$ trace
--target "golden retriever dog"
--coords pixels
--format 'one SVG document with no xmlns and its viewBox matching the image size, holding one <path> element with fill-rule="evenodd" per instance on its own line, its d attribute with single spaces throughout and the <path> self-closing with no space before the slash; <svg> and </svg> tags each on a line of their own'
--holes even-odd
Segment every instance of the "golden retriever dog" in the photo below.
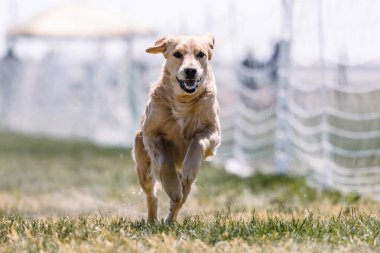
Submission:
<svg viewBox="0 0 380 253">
<path fill-rule="evenodd" d="M 136 133 L 133 153 L 136 164 L 136 168 L 140 185 L 146 196 L 148 212 L 148 221 L 157 221 L 157 211 L 158 201 L 155 190 L 155 184 L 158 179 L 170 199 L 170 210 L 165 222 L 169 223 L 176 220 L 180 209 L 188 198 L 192 184 L 197 176 L 203 160 L 213 157 L 220 142 L 219 106 L 216 97 L 216 88 L 214 75 L 209 61 L 211 60 L 214 46 L 214 39 L 212 35 L 208 34 L 201 36 L 168 36 L 160 38 L 156 41 L 154 46 L 147 48 L 146 52 L 154 54 L 162 53 L 165 58 L 160 78 L 151 88 L 145 111 L 142 116 L 140 130 Z"/>
</svg>

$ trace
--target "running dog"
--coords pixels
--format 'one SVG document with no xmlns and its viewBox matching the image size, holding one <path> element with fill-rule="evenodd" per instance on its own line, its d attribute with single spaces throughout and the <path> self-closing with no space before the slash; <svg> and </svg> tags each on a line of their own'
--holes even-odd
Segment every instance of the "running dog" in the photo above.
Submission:
<svg viewBox="0 0 380 253">
<path fill-rule="evenodd" d="M 146 196 L 148 212 L 148 221 L 152 222 L 157 220 L 158 201 L 155 190 L 156 181 L 159 180 L 170 199 L 170 210 L 165 222 L 170 223 L 176 220 L 180 209 L 188 198 L 192 185 L 196 178 L 203 161 L 213 157 L 220 142 L 219 106 L 216 97 L 216 91 L 215 78 L 210 63 L 214 47 L 214 38 L 210 33 L 202 36 L 166 36 L 158 39 L 153 46 L 146 49 L 147 53 L 157 54 L 162 53 L 165 58 L 159 80 L 152 85 L 144 113 L 141 120 L 141 129 L 136 133 L 134 148 L 132 152 L 136 163 L 136 169 L 140 185 Z"/>
</svg>

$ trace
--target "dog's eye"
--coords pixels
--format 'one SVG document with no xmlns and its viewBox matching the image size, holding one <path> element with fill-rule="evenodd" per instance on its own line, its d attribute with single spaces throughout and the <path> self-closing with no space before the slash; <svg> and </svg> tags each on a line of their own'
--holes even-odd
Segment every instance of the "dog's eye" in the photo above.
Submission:
<svg viewBox="0 0 380 253">
<path fill-rule="evenodd" d="M 182 58 L 182 54 L 180 52 L 176 52 L 172 55 L 177 58 Z"/>
<path fill-rule="evenodd" d="M 202 52 L 201 52 L 197 54 L 197 57 L 202 58 L 206 55 Z"/>
</svg>

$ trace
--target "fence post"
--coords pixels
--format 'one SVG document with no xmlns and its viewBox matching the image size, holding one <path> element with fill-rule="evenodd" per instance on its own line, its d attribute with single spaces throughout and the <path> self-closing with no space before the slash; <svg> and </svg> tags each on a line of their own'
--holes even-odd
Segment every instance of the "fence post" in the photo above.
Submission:
<svg viewBox="0 0 380 253">
<path fill-rule="evenodd" d="M 283 35 L 283 39 L 280 44 L 280 54 L 278 64 L 278 75 L 276 107 L 276 113 L 277 121 L 276 125 L 275 144 L 275 170 L 279 173 L 287 173 L 289 169 L 289 141 L 287 136 L 288 130 L 288 123 L 286 119 L 287 105 L 286 101 L 287 79 L 287 69 L 290 63 L 290 47 L 292 32 L 292 18 L 293 0 L 283 0 L 283 10 L 284 18 Z"/>
<path fill-rule="evenodd" d="M 277 116 L 275 139 L 275 168 L 276 172 L 281 173 L 287 173 L 289 169 L 289 141 L 287 137 L 288 128 L 288 124 L 285 116 L 287 111 L 286 94 L 287 86 L 286 69 L 289 63 L 289 41 L 281 41 L 280 46 L 280 55 L 279 59 L 278 68 L 279 75 L 278 75 L 276 107 L 276 118 Z"/>
</svg>

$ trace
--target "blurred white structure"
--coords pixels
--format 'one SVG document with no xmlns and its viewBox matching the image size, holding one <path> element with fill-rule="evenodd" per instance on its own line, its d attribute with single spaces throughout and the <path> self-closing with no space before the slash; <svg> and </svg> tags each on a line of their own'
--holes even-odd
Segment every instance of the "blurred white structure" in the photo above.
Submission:
<svg viewBox="0 0 380 253">
<path fill-rule="evenodd" d="M 380 66 L 373 67 L 367 66 L 347 68 L 347 83 L 339 83 L 338 66 L 322 68 L 322 76 L 318 69 L 297 66 L 293 66 L 285 73 L 287 77 L 286 102 L 287 108 L 277 116 L 283 119 L 288 125 L 284 137 L 288 140 L 290 147 L 287 155 L 290 163 L 288 167 L 293 172 L 308 175 L 312 184 L 319 186 L 325 186 L 334 188 L 344 192 L 356 192 L 371 196 L 380 200 L 380 106 L 379 102 L 380 96 Z"/>
<path fill-rule="evenodd" d="M 101 144 L 116 145 L 131 145 L 132 137 L 138 121 L 139 113 L 136 108 L 136 101 L 139 90 L 131 87 L 135 82 L 138 65 L 131 63 L 131 41 L 137 37 L 151 35 L 152 29 L 131 23 L 128 19 L 111 12 L 91 8 L 87 5 L 77 4 L 68 4 L 43 13 L 27 22 L 20 24 L 9 30 L 8 39 L 10 47 L 8 54 L 0 63 L 0 124 L 8 129 L 31 133 L 49 135 L 59 137 L 84 138 Z M 43 41 L 48 50 L 42 59 L 24 59 L 21 54 L 18 59 L 13 52 L 19 45 L 25 42 L 33 49 L 33 40 Z M 111 60 L 106 51 L 110 43 L 119 44 L 118 55 Z"/>
<path fill-rule="evenodd" d="M 89 7 L 90 6 L 78 3 L 73 3 L 64 5 L 42 13 L 35 17 L 10 29 L 8 32 L 8 37 L 18 37 L 23 36 L 51 38 L 90 38 L 95 39 L 104 38 L 109 39 L 113 37 L 116 38 L 130 38 L 133 36 L 152 34 L 153 30 L 147 27 L 133 23 L 127 18 L 117 13 L 111 12 Z"/>
<path fill-rule="evenodd" d="M 285 38 L 292 43 L 290 48 L 282 47 L 282 55 L 279 62 L 279 77 L 273 88 L 268 80 L 268 69 L 248 69 L 241 65 L 237 71 L 240 81 L 237 90 L 239 95 L 235 105 L 235 112 L 230 113 L 231 117 L 222 118 L 222 123 L 234 129 L 233 138 L 228 135 L 229 143 L 233 143 L 233 152 L 220 163 L 224 163 L 228 171 L 245 176 L 258 172 L 271 173 L 288 173 L 306 176 L 311 184 L 318 188 L 329 187 L 346 193 L 355 192 L 380 200 L 380 62 L 368 57 L 368 52 L 375 51 L 376 44 L 372 44 L 372 49 L 366 48 L 362 55 L 348 51 L 338 52 L 336 60 L 326 58 L 326 49 L 331 50 L 339 39 L 334 40 L 332 30 L 336 30 L 335 36 L 348 36 L 346 32 L 323 24 L 328 19 L 325 14 L 333 7 L 330 2 L 327 6 L 321 5 L 325 1 L 305 3 L 298 1 L 291 1 L 296 5 L 295 10 L 303 9 L 315 14 L 318 22 L 309 24 L 304 31 L 317 32 L 315 44 L 301 45 L 315 52 L 314 65 L 306 66 L 298 63 L 293 53 L 300 45 L 302 34 L 289 35 L 292 29 L 285 29 Z M 371 33 L 374 26 L 380 32 L 380 22 L 372 23 L 374 16 L 368 15 L 368 23 L 363 20 L 356 20 L 358 26 L 363 26 L 363 29 L 352 29 L 349 36 L 358 36 L 357 41 L 362 39 L 364 45 L 371 36 L 376 41 L 378 34 Z M 295 30 L 306 27 L 299 16 L 293 16 L 293 20 L 287 23 Z M 259 87 L 247 87 L 245 79 L 256 78 Z M 364 60 L 366 54 L 368 63 L 350 63 L 347 58 Z M 380 8 L 367 11 L 380 17 Z M 350 19 L 349 16 L 337 15 L 342 19 Z M 273 103 L 265 103 L 268 96 Z M 315 4 L 316 9 L 305 8 Z M 288 55 L 291 61 L 286 65 Z"/>
</svg>

